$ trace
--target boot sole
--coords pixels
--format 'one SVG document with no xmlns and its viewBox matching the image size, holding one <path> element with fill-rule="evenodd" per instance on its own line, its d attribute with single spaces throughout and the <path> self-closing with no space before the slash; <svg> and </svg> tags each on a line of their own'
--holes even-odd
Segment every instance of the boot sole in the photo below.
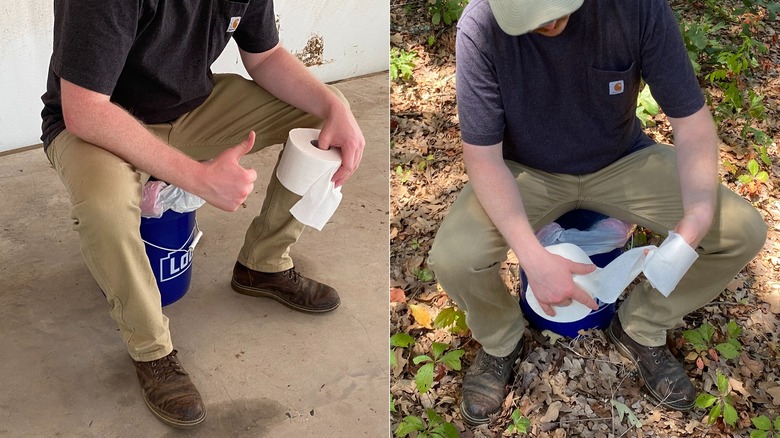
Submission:
<svg viewBox="0 0 780 438">
<path fill-rule="evenodd" d="M 469 415 L 464 408 L 462 401 L 459 406 L 460 408 L 460 412 L 462 417 L 466 423 L 472 426 L 478 426 L 484 424 L 488 424 L 491 420 L 488 418 L 476 418 Z"/>
<path fill-rule="evenodd" d="M 160 420 L 164 423 L 172 427 L 179 429 L 191 429 L 201 424 L 206 419 L 206 413 L 205 408 L 202 416 L 194 420 L 186 421 L 178 420 L 169 416 L 165 413 L 153 407 L 142 392 L 142 397 L 150 411 Z"/>
<path fill-rule="evenodd" d="M 236 292 L 245 295 L 255 297 L 262 297 L 271 298 L 292 309 L 308 313 L 324 313 L 332 311 L 339 307 L 340 303 L 340 300 L 333 306 L 325 308 L 314 308 L 301 306 L 286 300 L 278 296 L 274 291 L 260 288 L 250 288 L 238 283 L 233 279 L 231 282 L 232 289 Z"/>
<path fill-rule="evenodd" d="M 650 387 L 646 383 L 647 381 L 644 376 L 638 362 L 630 351 L 617 337 L 614 333 L 611 324 L 606 331 L 610 339 L 617 348 L 621 355 L 632 361 L 642 380 L 643 386 L 650 396 L 662 406 L 671 409 L 683 412 L 690 411 L 695 406 L 695 402 L 693 402 L 689 405 L 683 406 L 676 406 L 664 401 L 664 398 L 660 396 Z"/>
</svg>

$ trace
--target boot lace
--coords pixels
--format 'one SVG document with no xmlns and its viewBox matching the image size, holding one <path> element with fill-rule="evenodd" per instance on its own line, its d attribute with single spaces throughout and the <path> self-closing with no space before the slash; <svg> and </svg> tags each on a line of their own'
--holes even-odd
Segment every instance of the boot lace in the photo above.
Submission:
<svg viewBox="0 0 780 438">
<path fill-rule="evenodd" d="M 296 283 L 296 284 L 300 282 L 301 274 L 300 274 L 293 268 L 286 270 L 282 273 L 284 277 L 288 278 L 294 282 L 292 283 Z"/>
<path fill-rule="evenodd" d="M 671 353 L 668 348 L 664 345 L 665 346 L 651 347 L 650 348 L 651 355 L 654 359 L 655 366 L 662 363 L 662 361 L 670 361 L 674 359 Z"/>
<path fill-rule="evenodd" d="M 511 355 L 507 357 L 495 357 L 483 351 L 477 368 L 484 373 L 489 373 L 499 378 L 503 378 L 504 370 L 505 368 L 510 361 Z"/>
<path fill-rule="evenodd" d="M 186 375 L 187 374 L 182 367 L 176 357 L 178 351 L 174 349 L 172 353 L 165 357 L 151 362 L 152 371 L 157 380 L 164 380 L 175 374 Z"/>
</svg>

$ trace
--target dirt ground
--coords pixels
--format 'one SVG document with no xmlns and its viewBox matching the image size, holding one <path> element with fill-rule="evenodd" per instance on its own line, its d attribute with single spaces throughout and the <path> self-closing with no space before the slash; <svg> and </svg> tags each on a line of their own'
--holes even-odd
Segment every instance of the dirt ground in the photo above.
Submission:
<svg viewBox="0 0 780 438">
<path fill-rule="evenodd" d="M 755 428 L 751 420 L 761 414 L 775 420 L 780 404 L 780 341 L 777 316 L 780 311 L 780 205 L 778 191 L 780 128 L 780 52 L 777 41 L 780 21 L 765 19 L 754 35 L 770 49 L 760 56 L 760 66 L 749 86 L 764 97 L 766 118 L 757 126 L 770 136 L 768 182 L 750 185 L 741 183 L 726 165 L 719 172 L 724 184 L 750 201 L 759 211 L 770 228 L 764 249 L 728 286 L 715 301 L 685 318 L 686 326 L 669 333 L 669 343 L 701 393 L 718 394 L 716 379 L 718 371 L 729 379 L 728 400 L 738 415 L 735 427 L 725 425 L 722 419 L 708 425 L 708 408 L 683 413 L 664 410 L 644 395 L 633 366 L 619 355 L 600 330 L 590 330 L 571 340 L 530 329 L 525 335 L 531 352 L 516 368 L 518 372 L 503 409 L 491 424 L 473 428 L 464 424 L 457 409 L 463 375 L 479 347 L 467 330 L 454 331 L 435 327 L 433 322 L 440 313 L 454 306 L 427 268 L 426 259 L 434 236 L 451 203 L 468 180 L 462 160 L 455 97 L 455 25 L 434 25 L 423 1 L 391 0 L 391 46 L 416 53 L 412 77 L 391 82 L 391 334 L 406 333 L 415 339 L 413 346 L 393 348 L 396 363 L 391 370 L 392 430 L 407 416 L 414 415 L 428 421 L 426 411 L 429 407 L 458 430 L 461 437 L 488 437 L 506 435 L 515 409 L 530 420 L 529 435 L 543 437 L 589 437 L 630 436 L 651 437 L 748 436 Z M 731 320 L 742 330 L 737 338 L 740 349 L 736 358 L 728 360 L 712 351 L 697 352 L 681 333 L 708 323 L 717 328 L 715 343 L 725 342 L 725 330 Z M 432 389 L 421 394 L 413 379 L 423 364 L 411 360 L 418 355 L 430 354 L 432 342 L 446 343 L 449 350 L 464 349 L 461 370 L 437 364 Z M 744 174 L 748 161 L 757 155 L 740 137 L 740 126 L 732 121 L 719 124 L 721 163 L 730 162 Z M 661 113 L 647 131 L 656 141 L 670 143 L 670 127 Z M 509 291 L 517 289 L 519 268 L 512 255 L 502 269 Z M 716 103 L 722 94 L 701 79 Z M 674 9 L 685 2 L 670 1 Z M 741 24 L 734 22 L 724 32 Z"/>
</svg>

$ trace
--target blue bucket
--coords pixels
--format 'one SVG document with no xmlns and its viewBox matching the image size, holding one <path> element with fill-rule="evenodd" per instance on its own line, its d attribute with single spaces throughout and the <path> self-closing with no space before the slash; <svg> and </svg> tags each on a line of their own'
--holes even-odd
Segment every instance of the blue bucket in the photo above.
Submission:
<svg viewBox="0 0 780 438">
<path fill-rule="evenodd" d="M 140 234 L 145 244 L 146 253 L 155 276 L 161 297 L 161 305 L 165 306 L 174 303 L 183 297 L 189 288 L 192 274 L 191 268 L 194 249 L 202 235 L 196 224 L 195 212 L 179 213 L 169 209 L 159 218 L 141 218 Z"/>
<path fill-rule="evenodd" d="M 601 303 L 598 299 L 599 308 L 592 311 L 581 320 L 565 323 L 551 321 L 539 315 L 531 309 L 526 300 L 527 280 L 524 272 L 521 276 L 521 296 L 520 305 L 524 315 L 530 326 L 539 330 L 549 330 L 560 335 L 570 337 L 577 337 L 579 331 L 596 328 L 605 329 L 610 325 L 615 313 L 615 303 Z M 607 216 L 588 210 L 574 210 L 565 214 L 555 221 L 564 229 L 571 229 L 586 230 L 599 221 L 607 218 Z M 624 248 L 618 248 L 609 252 L 590 256 L 591 261 L 597 266 L 603 268 L 612 261 L 623 253 Z"/>
</svg>

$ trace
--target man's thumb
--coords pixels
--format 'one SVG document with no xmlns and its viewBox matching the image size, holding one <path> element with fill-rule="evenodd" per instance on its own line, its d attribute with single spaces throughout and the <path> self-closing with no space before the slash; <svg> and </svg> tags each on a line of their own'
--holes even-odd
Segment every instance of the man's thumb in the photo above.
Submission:
<svg viewBox="0 0 780 438">
<path fill-rule="evenodd" d="M 254 131 L 250 131 L 249 135 L 240 144 L 233 148 L 236 152 L 236 158 L 237 160 L 244 156 L 251 150 L 254 145 L 256 136 Z"/>
<path fill-rule="evenodd" d="M 329 150 L 331 145 L 331 139 L 329 134 L 328 133 L 324 133 L 321 131 L 318 138 L 316 145 L 317 148 L 324 150 Z"/>
</svg>

